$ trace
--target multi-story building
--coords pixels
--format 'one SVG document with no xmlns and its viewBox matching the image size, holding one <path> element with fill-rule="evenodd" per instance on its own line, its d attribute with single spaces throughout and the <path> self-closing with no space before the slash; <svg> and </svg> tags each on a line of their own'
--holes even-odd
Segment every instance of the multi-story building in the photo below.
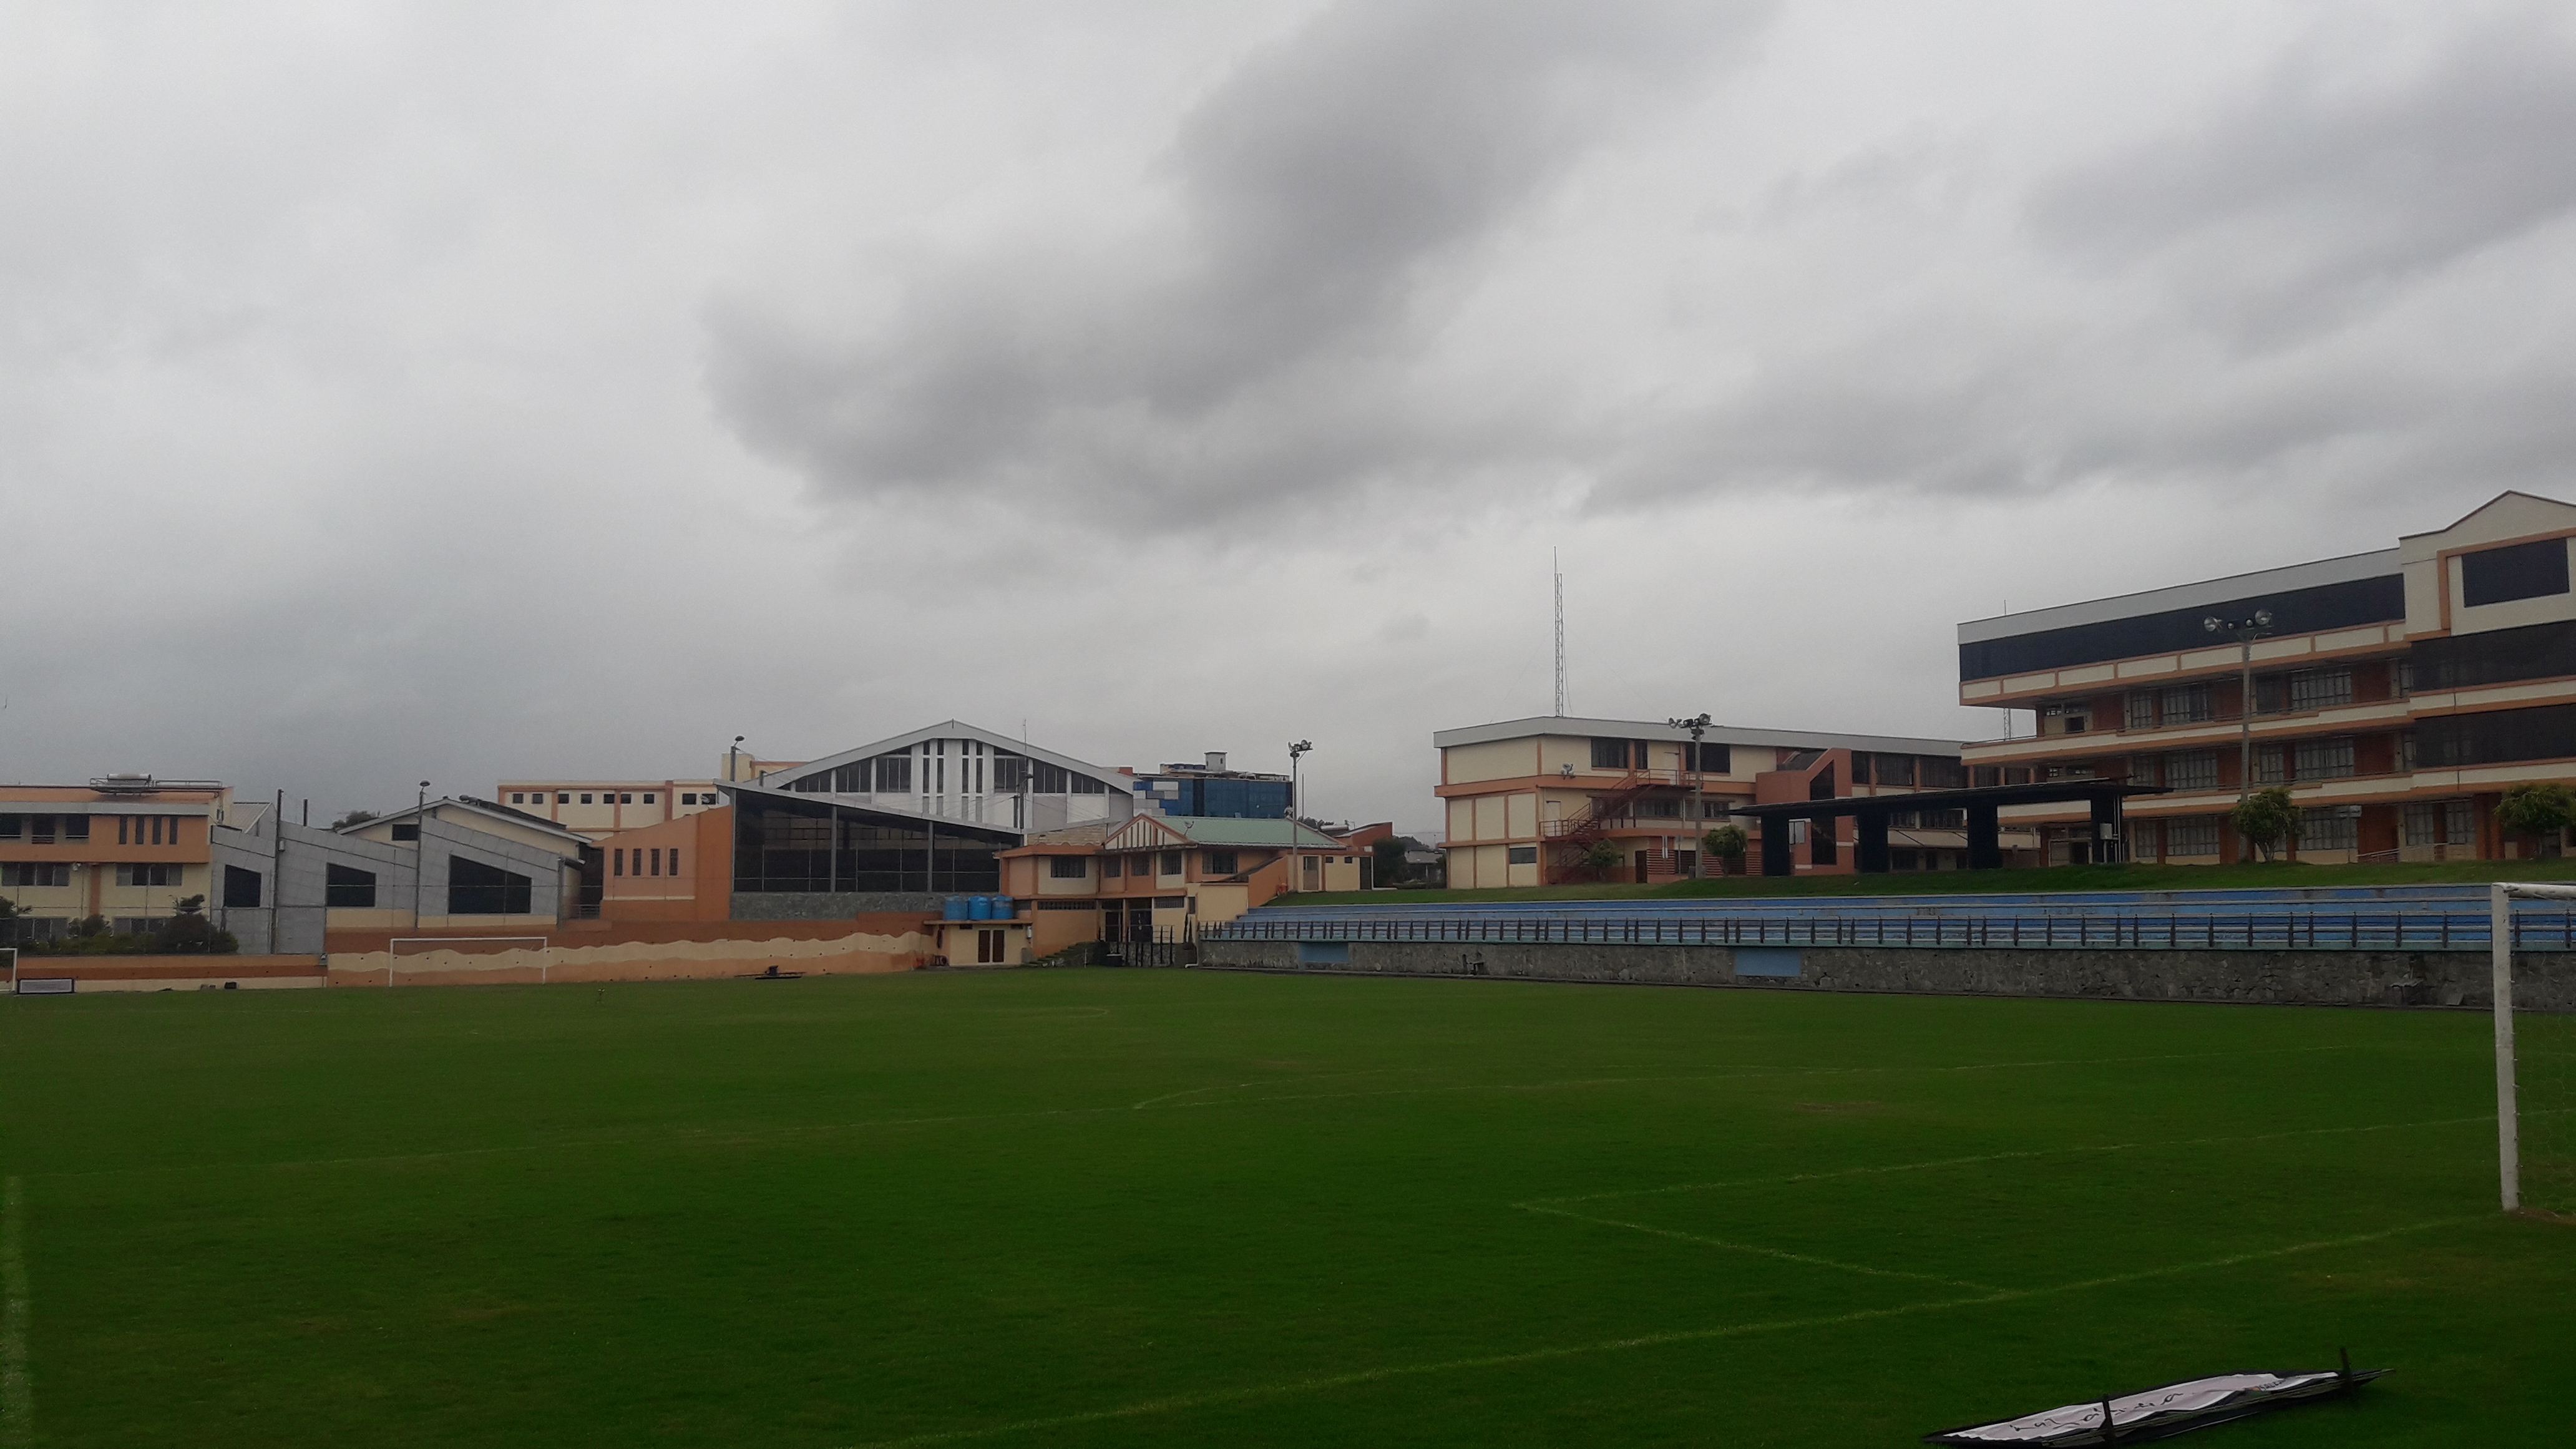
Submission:
<svg viewBox="0 0 2576 1449">
<path fill-rule="evenodd" d="M 1695 743 L 1687 730 L 1656 722 L 1540 717 L 1445 731 L 1433 735 L 1442 760 L 1438 793 L 1446 805 L 1447 885 L 1460 889 L 1542 885 L 1599 877 L 1603 844 L 1617 853 L 1616 878 L 1645 882 L 1699 874 L 1700 839 L 1739 805 L 1959 787 L 1967 784 L 1957 741 L 1713 726 Z M 1891 865 L 1900 870 L 1965 868 L 1965 820 L 1951 811 L 1895 818 L 1890 833 Z M 1855 869 L 1853 820 L 1827 828 L 1794 822 L 1798 873 L 1846 873 Z"/>
<path fill-rule="evenodd" d="M 21 913 L 8 934 L 18 940 L 52 940 L 70 933 L 78 922 L 95 918 L 116 934 L 139 934 L 158 929 L 174 915 L 179 900 L 215 894 L 210 842 L 216 826 L 267 813 L 266 804 L 236 808 L 229 787 L 216 782 L 156 780 L 147 775 L 110 775 L 76 786 L 0 786 L 0 899 L 8 899 Z"/>
<path fill-rule="evenodd" d="M 2503 494 L 2444 529 L 2402 537 L 2394 548 L 1959 625 L 1960 703 L 2036 712 L 2036 735 L 1970 744 L 1964 755 L 1976 784 L 2093 777 L 2161 786 L 2169 793 L 2130 801 L 2125 841 L 2107 842 L 2067 808 L 2023 807 L 2006 818 L 2042 832 L 2051 862 L 2113 857 L 2188 863 L 2235 861 L 2246 853 L 2223 819 L 2245 790 L 2286 785 L 2303 813 L 2294 855 L 2316 862 L 2510 857 L 2523 848 L 2497 831 L 2494 808 L 2502 790 L 2522 781 L 2576 781 L 2576 593 L 2569 588 L 2576 506 L 2516 492 Z"/>
<path fill-rule="evenodd" d="M 1285 819 L 1292 804 L 1292 780 L 1286 775 L 1230 770 L 1226 751 L 1207 751 L 1204 764 L 1166 763 L 1156 772 L 1135 772 L 1131 784 L 1138 813 L 1179 817 Z"/>
<path fill-rule="evenodd" d="M 1085 939 L 1129 941 L 1174 937 L 1196 926 L 1229 920 L 1288 891 L 1347 891 L 1365 888 L 1368 847 L 1359 831 L 1341 838 L 1283 818 L 1138 816 L 1116 827 L 1090 826 L 1043 834 L 1023 846 L 1001 852 L 1003 889 L 1024 903 L 1034 902 L 1034 938 L 1029 948 L 1041 955 Z"/>
<path fill-rule="evenodd" d="M 594 851 L 583 836 L 520 811 L 470 797 L 435 799 L 383 817 L 329 829 L 276 818 L 269 811 L 214 827 L 210 860 L 217 887 L 209 914 L 250 953 L 341 951 L 349 941 L 463 932 L 499 935 L 544 934 L 577 915 L 586 857 Z"/>
<path fill-rule="evenodd" d="M 509 780 L 499 783 L 492 799 L 596 841 L 618 833 L 664 824 L 725 804 L 716 778 L 701 779 L 635 780 Z"/>
</svg>

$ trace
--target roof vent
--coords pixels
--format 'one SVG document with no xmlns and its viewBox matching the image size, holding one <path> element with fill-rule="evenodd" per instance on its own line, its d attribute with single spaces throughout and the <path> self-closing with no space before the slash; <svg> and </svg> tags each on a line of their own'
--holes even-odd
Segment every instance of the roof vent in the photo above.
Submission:
<svg viewBox="0 0 2576 1449">
<path fill-rule="evenodd" d="M 1205 753 L 1205 768 L 1211 772 L 1224 772 L 1227 768 L 1227 751 L 1210 751 Z"/>
<path fill-rule="evenodd" d="M 105 792 L 124 792 L 147 791 L 154 789 L 154 779 L 149 773 L 121 772 L 95 778 L 90 782 L 93 789 Z"/>
</svg>

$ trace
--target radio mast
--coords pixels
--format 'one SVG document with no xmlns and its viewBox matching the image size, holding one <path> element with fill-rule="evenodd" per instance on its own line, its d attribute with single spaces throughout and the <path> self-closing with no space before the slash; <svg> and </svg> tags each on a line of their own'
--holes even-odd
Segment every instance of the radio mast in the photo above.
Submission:
<svg viewBox="0 0 2576 1449">
<path fill-rule="evenodd" d="M 1563 576 L 1557 561 L 1557 551 L 1551 549 L 1551 561 L 1554 589 L 1554 715 L 1559 718 L 1567 716 L 1566 655 Z"/>
</svg>

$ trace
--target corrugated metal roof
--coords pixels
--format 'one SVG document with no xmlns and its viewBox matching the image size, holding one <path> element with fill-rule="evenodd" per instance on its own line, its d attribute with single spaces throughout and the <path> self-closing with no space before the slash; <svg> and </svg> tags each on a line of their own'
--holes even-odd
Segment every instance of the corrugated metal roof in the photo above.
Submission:
<svg viewBox="0 0 2576 1449">
<path fill-rule="evenodd" d="M 1195 844 L 1225 846 L 1285 846 L 1291 845 L 1290 822 L 1280 819 L 1212 817 L 1165 817 L 1150 817 Z M 1299 824 L 1292 843 L 1302 848 L 1344 850 L 1352 848 L 1319 830 Z"/>
</svg>

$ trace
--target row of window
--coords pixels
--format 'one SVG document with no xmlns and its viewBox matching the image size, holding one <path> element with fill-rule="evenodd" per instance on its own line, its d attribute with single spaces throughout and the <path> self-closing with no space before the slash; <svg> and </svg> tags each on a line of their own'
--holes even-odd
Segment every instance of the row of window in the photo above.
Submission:
<svg viewBox="0 0 2576 1449">
<path fill-rule="evenodd" d="M 93 819 L 88 815 L 40 815 L 0 814 L 0 841 L 42 844 L 87 842 L 92 839 Z M 185 817 L 116 815 L 115 820 L 116 844 L 178 845 L 182 843 L 181 825 Z"/>
<path fill-rule="evenodd" d="M 533 910 L 533 878 L 453 854 L 448 859 L 447 913 L 451 915 L 525 915 Z M 325 879 L 325 906 L 368 909 L 378 906 L 378 881 L 375 872 L 344 864 L 327 863 Z M 264 875 L 258 871 L 227 864 L 223 879 L 223 905 L 229 909 L 257 909 L 264 901 Z"/>
<path fill-rule="evenodd" d="M 2473 845 L 2476 840 L 2476 815 L 2473 801 L 2464 799 L 2406 804 L 2402 810 L 2402 841 L 2406 846 Z M 2299 850 L 2310 852 L 2359 849 L 2360 805 L 2331 805 L 2302 810 L 2296 840 Z M 2148 829 L 2161 828 L 2163 858 L 2208 857 L 2219 855 L 2224 816 L 2207 815 L 2139 823 L 2141 836 Z"/>
<path fill-rule="evenodd" d="M 0 887 L 41 888 L 70 886 L 70 865 L 62 862 L 0 862 Z"/>
<path fill-rule="evenodd" d="M 1590 742 L 1591 768 L 1607 770 L 1645 770 L 1653 768 L 1650 741 L 1595 736 Z M 1731 746 L 1724 744 L 1683 742 L 1677 746 L 1682 769 L 1705 773 L 1726 774 L 1731 772 Z"/>
<path fill-rule="evenodd" d="M 554 803 L 558 805 L 582 804 L 631 805 L 638 803 L 637 793 L 609 791 L 592 792 L 554 791 Z M 508 802 L 513 805 L 530 804 L 540 806 L 547 804 L 547 791 L 511 792 Z M 679 804 L 700 804 L 700 795 L 693 791 L 679 795 Z M 658 803 L 658 792 L 642 792 L 640 804 L 651 805 Z M 714 792 L 706 792 L 706 803 L 714 803 Z"/>
<path fill-rule="evenodd" d="M 38 815 L 0 814 L 0 841 L 21 842 L 36 844 L 85 843 L 91 838 L 91 824 L 89 815 Z"/>
<path fill-rule="evenodd" d="M 677 848 L 638 848 L 613 848 L 611 852 L 611 875 L 621 877 L 628 875 L 630 853 L 632 857 L 632 874 L 639 877 L 665 875 L 665 855 L 668 855 L 668 873 L 674 877 L 680 874 L 681 849 Z"/>
</svg>

